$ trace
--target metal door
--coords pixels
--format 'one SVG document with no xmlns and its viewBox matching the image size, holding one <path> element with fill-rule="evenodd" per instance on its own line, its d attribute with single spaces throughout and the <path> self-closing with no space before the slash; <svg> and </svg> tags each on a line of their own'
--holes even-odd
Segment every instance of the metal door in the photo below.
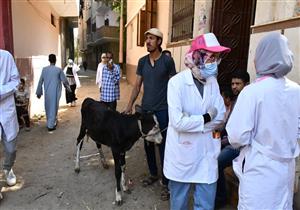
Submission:
<svg viewBox="0 0 300 210">
<path fill-rule="evenodd" d="M 231 74 L 235 71 L 239 69 L 243 71 L 247 71 L 247 65 L 249 44 L 250 34 L 250 26 L 254 24 L 254 16 L 255 12 L 256 0 L 213 0 L 211 30 L 217 37 L 221 45 L 229 47 L 233 50 L 224 57 L 219 67 L 218 81 L 221 87 L 230 85 L 231 81 Z"/>
</svg>

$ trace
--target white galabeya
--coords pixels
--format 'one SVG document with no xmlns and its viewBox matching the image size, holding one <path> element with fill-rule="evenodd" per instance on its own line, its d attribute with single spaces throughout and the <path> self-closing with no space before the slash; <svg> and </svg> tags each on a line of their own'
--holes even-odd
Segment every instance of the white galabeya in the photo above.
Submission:
<svg viewBox="0 0 300 210">
<path fill-rule="evenodd" d="M 4 172 L 6 179 L 7 185 L 12 186 L 16 184 L 16 177 L 12 169 L 10 171 L 6 170 L 4 170 Z"/>
</svg>

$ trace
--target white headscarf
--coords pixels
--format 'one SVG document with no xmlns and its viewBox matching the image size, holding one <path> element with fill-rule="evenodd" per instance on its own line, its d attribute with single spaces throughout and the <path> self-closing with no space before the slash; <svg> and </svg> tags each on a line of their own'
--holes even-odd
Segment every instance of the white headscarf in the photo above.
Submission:
<svg viewBox="0 0 300 210">
<path fill-rule="evenodd" d="M 293 66 L 293 53 L 289 50 L 288 45 L 288 39 L 284 36 L 277 32 L 271 32 L 262 39 L 259 43 L 256 49 L 255 60 L 255 65 L 257 76 L 267 75 L 271 74 L 277 78 L 282 77 L 289 73 Z"/>
</svg>

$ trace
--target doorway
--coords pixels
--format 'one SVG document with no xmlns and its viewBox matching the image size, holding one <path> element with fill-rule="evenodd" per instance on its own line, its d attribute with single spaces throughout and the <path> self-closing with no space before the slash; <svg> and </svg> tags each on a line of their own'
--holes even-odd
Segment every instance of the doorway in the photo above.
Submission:
<svg viewBox="0 0 300 210">
<path fill-rule="evenodd" d="M 249 48 L 250 32 L 251 34 L 250 26 L 254 24 L 256 0 L 213 0 L 211 24 L 211 30 L 217 37 L 221 45 L 231 48 L 231 52 L 226 55 L 223 59 L 219 67 L 218 81 L 221 88 L 231 85 L 231 77 L 232 73 L 238 70 L 247 71 L 248 53 Z"/>
</svg>

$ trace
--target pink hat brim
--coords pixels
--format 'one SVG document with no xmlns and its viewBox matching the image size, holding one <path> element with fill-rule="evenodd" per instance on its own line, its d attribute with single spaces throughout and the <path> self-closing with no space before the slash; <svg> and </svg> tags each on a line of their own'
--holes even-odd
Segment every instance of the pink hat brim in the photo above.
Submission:
<svg viewBox="0 0 300 210">
<path fill-rule="evenodd" d="M 217 53 L 222 52 L 223 52 L 227 53 L 231 51 L 231 49 L 227 47 L 220 46 L 216 46 L 214 47 L 201 47 L 193 49 L 192 47 L 190 48 L 188 52 L 189 52 L 189 53 L 194 51 L 203 49 L 204 50 Z"/>
</svg>

